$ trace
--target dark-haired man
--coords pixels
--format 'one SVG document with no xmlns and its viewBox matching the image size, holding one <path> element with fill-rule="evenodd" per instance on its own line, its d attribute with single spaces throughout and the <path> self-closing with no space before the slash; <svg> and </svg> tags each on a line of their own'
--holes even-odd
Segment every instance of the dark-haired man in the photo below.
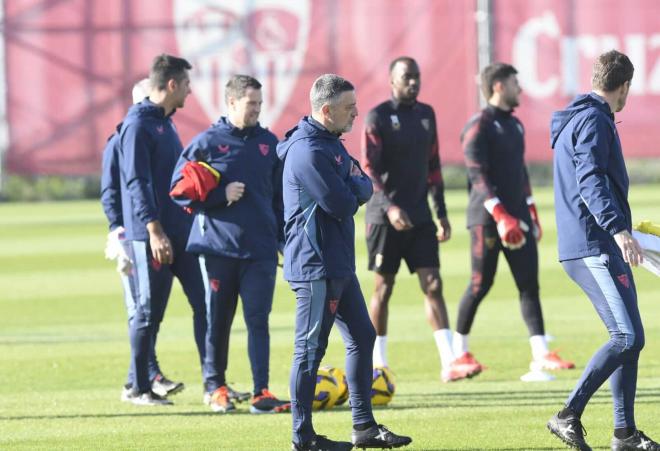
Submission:
<svg viewBox="0 0 660 451">
<path fill-rule="evenodd" d="M 316 79 L 310 91 L 311 115 L 302 118 L 277 147 L 278 155 L 284 161 L 283 188 L 285 230 L 284 276 L 297 296 L 294 353 L 290 383 L 293 420 L 293 449 L 300 451 L 347 451 L 354 446 L 362 448 L 396 448 L 411 443 L 410 437 L 396 435 L 374 420 L 371 403 L 372 367 L 372 350 L 375 336 L 355 272 L 354 214 L 372 195 L 372 182 L 362 171 L 357 161 L 351 158 L 340 139 L 342 134 L 351 130 L 357 111 L 355 90 L 351 83 L 338 75 L 326 74 Z M 337 442 L 315 433 L 312 421 L 312 406 L 318 368 L 327 346 L 329 332 L 336 321 L 346 347 L 346 374 L 353 420 L 352 442 Z"/>
<path fill-rule="evenodd" d="M 500 250 L 504 254 L 518 289 L 522 315 L 528 329 L 532 354 L 531 371 L 545 377 L 542 371 L 574 368 L 574 363 L 563 360 L 547 346 L 539 294 L 537 241 L 541 239 L 541 228 L 524 159 L 524 130 L 520 121 L 512 113 L 518 105 L 521 92 L 514 67 L 503 63 L 493 63 L 481 72 L 481 87 L 488 106 L 470 119 L 463 130 L 461 137 L 468 174 L 469 200 L 467 212 L 467 224 L 471 239 L 471 280 L 461 300 L 453 343 L 456 355 L 464 361 L 478 363 L 469 351 L 468 338 L 478 307 L 492 285 L 495 276 Z"/>
<path fill-rule="evenodd" d="M 438 241 L 443 242 L 450 238 L 451 231 L 444 200 L 444 191 L 439 154 L 435 113 L 431 106 L 417 101 L 421 86 L 420 70 L 415 60 L 409 57 L 399 57 L 390 64 L 389 72 L 392 98 L 378 105 L 368 113 L 363 137 L 362 156 L 366 171 L 374 182 L 374 194 L 366 205 L 367 243 L 369 255 L 369 268 L 375 274 L 375 285 L 370 307 L 370 315 L 377 334 L 373 354 L 374 367 L 387 367 L 387 332 L 389 304 L 401 260 L 405 260 L 409 270 L 416 273 L 423 293 L 427 319 L 432 328 L 442 367 L 441 378 L 445 383 L 473 376 L 481 370 L 479 364 L 458 362 L 453 353 L 447 311 L 442 292 L 442 282 L 439 271 Z M 439 227 L 434 223 L 428 203 L 429 190 L 432 196 Z"/>
<path fill-rule="evenodd" d="M 233 396 L 225 378 L 228 356 L 230 331 L 240 294 L 248 336 L 248 351 L 254 384 L 250 412 L 257 414 L 289 411 L 290 403 L 276 398 L 268 389 L 270 340 L 268 320 L 272 305 L 276 274 L 278 244 L 283 241 L 281 182 L 281 163 L 276 154 L 277 137 L 258 123 L 262 102 L 261 84 L 250 75 L 235 75 L 225 85 L 225 97 L 228 113 L 205 131 L 196 136 L 182 154 L 172 177 L 172 187 L 185 182 L 186 169 L 201 164 L 196 170 L 216 172 L 220 183 L 211 182 L 206 191 L 202 191 L 199 198 L 191 194 L 174 195 L 173 199 L 182 206 L 195 211 L 195 219 L 186 250 L 198 255 L 205 287 L 208 322 L 204 368 L 206 400 L 214 412 L 225 413 L 235 410 L 233 400 L 242 401 L 241 397 Z"/>
<path fill-rule="evenodd" d="M 554 189 L 560 263 L 568 275 L 584 291 L 607 328 L 610 338 L 592 357 L 562 410 L 550 419 L 547 426 L 552 433 L 571 446 L 581 450 L 591 450 L 584 438 L 581 416 L 593 394 L 609 377 L 614 409 L 614 436 L 611 443 L 611 450 L 660 450 L 660 446 L 636 428 L 634 409 L 639 355 L 645 341 L 631 266 L 637 266 L 642 260 L 642 250 L 632 235 L 632 220 L 628 197 L 629 181 L 614 117 L 625 106 L 635 68 L 625 54 L 612 50 L 599 56 L 594 64 L 591 93 L 577 96 L 566 109 L 553 114 L 551 122 L 551 143 L 554 150 Z"/>
<path fill-rule="evenodd" d="M 130 324 L 135 316 L 135 303 L 132 298 L 128 277 L 131 273 L 133 265 L 127 254 L 124 246 L 125 232 L 123 220 L 119 161 L 121 122 L 107 142 L 103 152 L 102 163 L 101 188 L 101 202 L 108 221 L 110 230 L 108 234 L 105 254 L 108 259 L 117 260 L 117 272 L 119 272 L 124 290 L 124 300 Z M 175 394 L 184 388 L 184 383 L 172 381 L 163 375 L 157 359 L 155 347 L 156 340 L 154 336 L 149 357 L 149 377 L 152 382 L 152 391 L 162 397 Z M 135 395 L 133 366 L 129 364 L 127 380 L 122 389 L 120 400 L 126 402 L 132 402 Z M 139 103 L 149 95 L 149 79 L 146 78 L 135 84 L 132 91 L 133 103 Z M 203 357 L 203 347 L 198 349 L 201 363 Z"/>
<path fill-rule="evenodd" d="M 177 108 L 182 108 L 190 92 L 188 71 L 192 66 L 184 59 L 162 53 L 154 59 L 150 72 L 150 96 L 129 109 L 118 134 L 121 201 L 127 253 L 134 266 L 128 277 L 134 317 L 130 319 L 131 362 L 134 378 L 132 402 L 139 405 L 155 405 L 172 404 L 168 400 L 152 391 L 152 382 L 149 376 L 149 360 L 156 334 L 164 315 L 174 275 L 178 278 L 193 309 L 195 338 L 200 355 L 204 355 L 204 339 L 206 328 L 203 284 L 195 256 L 185 252 L 185 245 L 191 226 L 191 218 L 169 198 L 169 181 L 182 147 L 171 118 Z"/>
</svg>

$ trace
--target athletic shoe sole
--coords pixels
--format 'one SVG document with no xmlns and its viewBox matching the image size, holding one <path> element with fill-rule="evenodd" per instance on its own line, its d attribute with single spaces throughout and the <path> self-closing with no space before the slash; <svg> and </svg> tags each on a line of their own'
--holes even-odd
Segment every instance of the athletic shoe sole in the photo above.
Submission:
<svg viewBox="0 0 660 451">
<path fill-rule="evenodd" d="M 590 451 L 593 450 L 589 447 L 581 447 L 574 442 L 566 439 L 560 432 L 553 428 L 553 427 L 549 421 L 546 426 L 548 430 L 570 448 L 579 450 L 584 451 Z"/>
</svg>

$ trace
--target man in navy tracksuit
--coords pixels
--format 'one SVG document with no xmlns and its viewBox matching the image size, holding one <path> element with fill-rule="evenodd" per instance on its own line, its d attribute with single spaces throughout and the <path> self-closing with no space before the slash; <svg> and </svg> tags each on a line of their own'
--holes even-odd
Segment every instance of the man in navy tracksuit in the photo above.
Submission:
<svg viewBox="0 0 660 451">
<path fill-rule="evenodd" d="M 201 277 L 195 256 L 184 251 L 192 220 L 184 211 L 169 198 L 169 181 L 182 147 L 171 117 L 177 108 L 183 107 L 185 99 L 190 92 L 188 70 L 192 67 L 186 60 L 168 55 L 161 55 L 155 58 L 150 71 L 151 91 L 149 97 L 129 109 L 119 132 L 119 156 L 121 201 L 126 240 L 127 255 L 134 264 L 129 277 L 129 286 L 135 309 L 134 315 L 130 320 L 131 363 L 135 378 L 133 403 L 140 405 L 160 405 L 171 403 L 152 392 L 149 374 L 149 358 L 158 329 L 163 317 L 174 275 L 178 278 L 193 309 L 195 339 L 200 355 L 204 354 L 205 317 L 204 294 Z"/>
<path fill-rule="evenodd" d="M 635 428 L 634 409 L 639 354 L 644 344 L 644 332 L 638 308 L 636 290 L 630 266 L 636 266 L 642 259 L 641 248 L 631 235 L 632 221 L 628 197 L 629 181 L 613 114 L 622 110 L 625 105 L 634 69 L 627 56 L 613 50 L 599 56 L 594 65 L 591 93 L 578 96 L 565 110 L 553 113 L 551 124 L 551 141 L 554 151 L 554 185 L 559 254 L 559 259 L 568 275 L 578 284 L 589 298 L 610 334 L 610 340 L 594 354 L 562 410 L 546 424 L 552 433 L 571 446 L 583 450 L 591 449 L 585 441 L 580 418 L 592 395 L 609 377 L 614 407 L 614 435 L 611 445 L 612 450 L 660 450 L 660 446 Z"/>
<path fill-rule="evenodd" d="M 128 258 L 122 245 L 125 239 L 125 231 L 123 224 L 121 197 L 119 161 L 121 122 L 108 140 L 104 149 L 102 159 L 101 190 L 101 202 L 109 224 L 109 231 L 106 249 L 106 258 L 117 259 L 117 270 L 120 275 L 124 291 L 124 300 L 129 320 L 135 317 L 135 306 L 132 298 L 128 277 L 132 269 L 132 263 Z M 183 383 L 171 381 L 163 375 L 156 356 L 155 345 L 156 340 L 154 338 L 149 359 L 149 378 L 152 382 L 152 391 L 163 397 L 174 394 L 184 388 Z M 133 390 L 134 376 L 130 363 L 126 382 L 122 390 L 121 401 L 131 402 L 135 393 Z M 144 90 L 148 84 L 148 78 L 136 83 L 133 89 L 133 103 L 138 103 L 148 96 L 148 90 Z M 200 360 L 204 354 L 200 349 Z"/>
<path fill-rule="evenodd" d="M 214 411 L 224 413 L 235 409 L 225 376 L 228 354 L 230 330 L 240 294 L 248 336 L 248 350 L 254 385 L 250 412 L 255 413 L 271 413 L 288 411 L 291 403 L 276 398 L 268 389 L 270 340 L 268 319 L 271 309 L 275 284 L 278 245 L 283 239 L 281 187 L 281 164 L 276 154 L 277 137 L 260 126 L 258 121 L 262 100 L 261 84 L 251 76 L 237 75 L 232 77 L 226 85 L 225 97 L 228 109 L 228 115 L 194 138 L 179 160 L 171 182 L 174 188 L 184 177 L 184 168 L 191 162 L 201 162 L 220 174 L 220 183 L 205 194 L 205 200 L 193 200 L 185 196 L 174 197 L 176 202 L 196 212 L 195 219 L 186 250 L 198 255 L 205 287 L 209 326 L 206 338 L 207 353 L 204 363 L 206 399 Z"/>
<path fill-rule="evenodd" d="M 278 146 L 278 155 L 284 161 L 283 188 L 285 231 L 284 275 L 297 297 L 295 342 L 290 384 L 293 420 L 293 450 L 350 450 L 352 446 L 384 448 L 404 446 L 411 442 L 411 438 L 397 435 L 375 422 L 371 409 L 372 353 L 375 334 L 355 272 L 354 231 L 353 216 L 360 205 L 368 201 L 373 191 L 371 181 L 361 170 L 357 161 L 351 158 L 340 140 L 341 134 L 350 130 L 357 113 L 355 91 L 351 83 L 337 75 L 327 74 L 316 79 L 311 90 L 312 115 L 301 119 Z M 346 345 L 346 373 L 354 426 L 351 442 L 336 442 L 315 434 L 311 414 L 318 367 L 326 349 L 331 326 L 336 321 Z"/>
</svg>

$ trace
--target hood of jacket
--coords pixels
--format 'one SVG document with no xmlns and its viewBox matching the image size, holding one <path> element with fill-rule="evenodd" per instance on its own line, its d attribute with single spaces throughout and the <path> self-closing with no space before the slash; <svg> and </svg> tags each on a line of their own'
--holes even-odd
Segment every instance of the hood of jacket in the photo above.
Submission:
<svg viewBox="0 0 660 451">
<path fill-rule="evenodd" d="M 551 147 L 554 149 L 556 143 L 561 133 L 571 120 L 578 114 L 591 108 L 595 108 L 601 111 L 608 116 L 613 119 L 613 115 L 608 103 L 601 97 L 593 92 L 579 95 L 570 103 L 566 109 L 552 113 L 550 128 L 551 136 Z"/>
<path fill-rule="evenodd" d="M 317 121 L 310 116 L 304 116 L 295 127 L 286 132 L 285 137 L 277 146 L 277 153 L 279 158 L 284 161 L 291 145 L 300 140 L 310 138 L 325 139 L 334 141 L 339 139 L 339 136 L 330 132 Z"/>
</svg>

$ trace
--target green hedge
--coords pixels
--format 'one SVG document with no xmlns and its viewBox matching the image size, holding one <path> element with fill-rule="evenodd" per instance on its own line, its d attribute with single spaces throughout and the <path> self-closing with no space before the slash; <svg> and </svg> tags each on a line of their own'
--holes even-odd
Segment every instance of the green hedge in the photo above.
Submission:
<svg viewBox="0 0 660 451">
<path fill-rule="evenodd" d="M 100 180 L 98 176 L 82 177 L 42 176 L 29 176 L 7 175 L 0 193 L 0 200 L 7 201 L 38 201 L 57 200 L 90 199 L 98 198 L 100 191 Z M 637 159 L 627 161 L 627 167 L 632 184 L 641 184 L 660 183 L 660 159 Z M 467 183 L 465 166 L 461 165 L 446 165 L 442 168 L 446 189 L 466 189 Z M 548 163 L 533 163 L 528 165 L 532 186 L 548 186 L 552 184 L 552 165 Z"/>
</svg>

